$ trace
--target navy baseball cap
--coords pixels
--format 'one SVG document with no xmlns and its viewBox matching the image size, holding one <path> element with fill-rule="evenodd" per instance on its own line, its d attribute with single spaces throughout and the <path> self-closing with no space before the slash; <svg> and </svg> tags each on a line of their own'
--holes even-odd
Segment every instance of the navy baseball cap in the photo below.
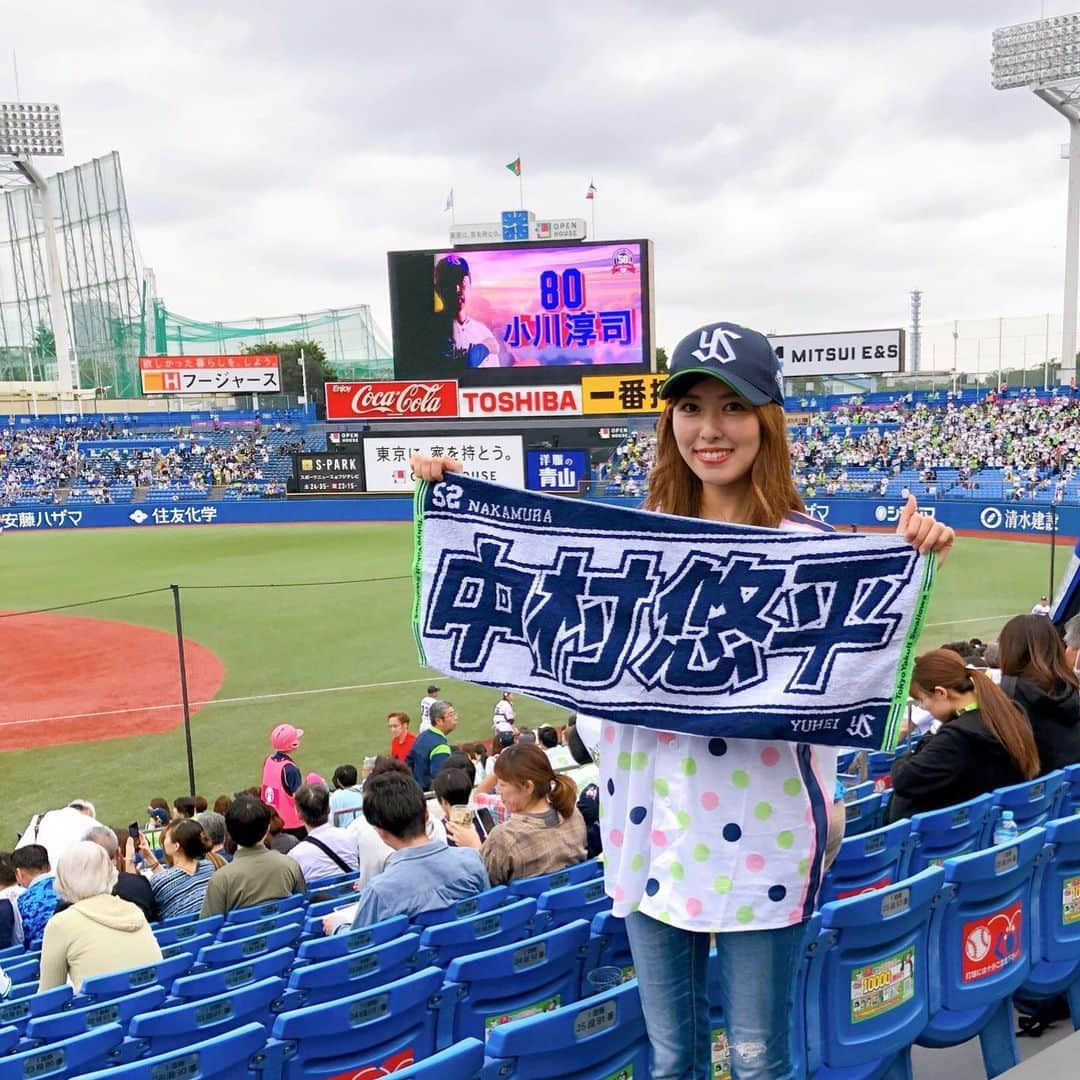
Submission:
<svg viewBox="0 0 1080 1080">
<path fill-rule="evenodd" d="M 757 331 L 730 322 L 718 322 L 703 326 L 683 338 L 676 346 L 669 364 L 669 376 L 660 388 L 660 398 L 667 399 L 678 396 L 703 375 L 719 378 L 737 394 L 753 405 L 762 405 L 773 402 L 782 406 L 784 402 L 783 383 L 780 364 L 768 339 Z"/>
</svg>

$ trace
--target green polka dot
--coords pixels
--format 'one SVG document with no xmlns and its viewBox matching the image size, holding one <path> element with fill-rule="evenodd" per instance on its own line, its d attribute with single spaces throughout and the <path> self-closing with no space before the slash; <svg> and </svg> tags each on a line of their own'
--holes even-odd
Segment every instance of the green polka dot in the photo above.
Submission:
<svg viewBox="0 0 1080 1080">
<path fill-rule="evenodd" d="M 693 847 L 693 856 L 696 861 L 703 862 L 707 860 L 710 856 L 710 850 L 707 845 L 700 843 Z"/>
<path fill-rule="evenodd" d="M 671 923 L 671 915 L 667 912 L 661 912 L 657 917 L 659 921 L 666 923 Z"/>
<path fill-rule="evenodd" d="M 809 867 L 809 860 L 805 858 L 798 863 L 798 870 L 799 874 L 804 876 L 807 874 Z"/>
<path fill-rule="evenodd" d="M 631 906 L 631 912 L 636 912 L 640 909 L 640 904 L 635 902 Z"/>
<path fill-rule="evenodd" d="M 793 846 L 794 840 L 794 834 L 788 830 L 784 830 L 778 834 L 776 843 L 781 849 L 788 850 Z"/>
<path fill-rule="evenodd" d="M 655 779 L 653 783 L 653 789 L 656 794 L 662 797 L 667 797 L 669 794 L 669 785 L 667 781 L 663 779 Z"/>
<path fill-rule="evenodd" d="M 759 802 L 755 807 L 754 812 L 757 819 L 761 821 L 765 821 L 769 819 L 773 812 L 773 808 L 769 802 Z"/>
<path fill-rule="evenodd" d="M 741 789 L 748 787 L 750 780 L 748 773 L 743 770 L 736 770 L 732 775 L 732 782 L 735 787 Z"/>
<path fill-rule="evenodd" d="M 697 762 L 692 758 L 688 757 L 683 759 L 681 766 L 683 773 L 687 776 L 692 776 L 696 774 L 697 770 Z"/>
<path fill-rule="evenodd" d="M 631 760 L 632 756 L 629 752 L 623 751 L 618 754 L 617 761 L 617 768 L 625 770 L 629 770 L 631 766 Z"/>
<path fill-rule="evenodd" d="M 714 880 L 714 890 L 721 895 L 729 893 L 732 888 L 732 880 L 729 876 L 723 875 L 719 875 Z"/>
<path fill-rule="evenodd" d="M 685 870 L 681 863 L 676 862 L 671 864 L 670 869 L 670 873 L 673 880 L 680 882 L 685 878 Z"/>
<path fill-rule="evenodd" d="M 635 752 L 631 755 L 630 768 L 634 771 L 642 771 L 648 766 L 649 760 L 648 755 L 643 752 Z"/>
<path fill-rule="evenodd" d="M 633 872 L 637 872 L 641 870 L 645 863 L 645 858 L 643 854 L 639 853 L 634 855 L 631 861 L 631 869 Z"/>
<path fill-rule="evenodd" d="M 676 816 L 677 822 L 680 828 L 686 829 L 690 827 L 692 822 L 691 816 L 685 811 L 679 811 Z"/>
<path fill-rule="evenodd" d="M 786 795 L 791 796 L 798 796 L 802 790 L 802 785 L 799 779 L 794 776 L 785 780 L 783 784 L 783 790 Z"/>
<path fill-rule="evenodd" d="M 748 905 L 744 905 L 739 907 L 736 913 L 736 919 L 739 923 L 744 924 L 751 923 L 754 919 L 754 911 L 752 907 Z"/>
</svg>

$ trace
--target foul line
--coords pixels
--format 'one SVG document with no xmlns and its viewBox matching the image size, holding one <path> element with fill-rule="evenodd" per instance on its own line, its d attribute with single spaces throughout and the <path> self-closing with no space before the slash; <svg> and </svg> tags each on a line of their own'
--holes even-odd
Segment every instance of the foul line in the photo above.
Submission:
<svg viewBox="0 0 1080 1080">
<path fill-rule="evenodd" d="M 189 702 L 190 707 L 261 701 L 334 692 L 362 690 L 407 685 L 430 681 L 430 675 L 419 678 L 366 684 L 359 684 L 223 698 L 217 698 Z M 140 706 L 12 721 L 0 721 L 0 728 L 21 725 L 94 718 L 158 710 L 182 709 L 182 703 Z"/>
<path fill-rule="evenodd" d="M 934 628 L 985 622 L 997 619 L 1007 620 L 1015 616 L 1016 612 L 1007 612 L 1003 613 L 987 615 L 985 616 L 927 623 L 923 630 Z"/>
</svg>

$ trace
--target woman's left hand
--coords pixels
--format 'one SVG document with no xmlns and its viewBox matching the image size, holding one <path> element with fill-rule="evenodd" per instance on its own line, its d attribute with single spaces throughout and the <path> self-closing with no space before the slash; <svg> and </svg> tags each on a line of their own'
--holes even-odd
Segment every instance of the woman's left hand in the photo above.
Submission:
<svg viewBox="0 0 1080 1080">
<path fill-rule="evenodd" d="M 931 516 L 918 512 L 917 500 L 914 495 L 910 494 L 901 512 L 895 532 L 924 555 L 934 552 L 938 557 L 939 564 L 943 565 L 955 541 L 956 535 L 953 529 Z"/>
<path fill-rule="evenodd" d="M 448 820 L 443 823 L 447 833 L 457 847 L 468 847 L 479 851 L 482 845 L 480 838 L 473 826 L 463 826 Z"/>
</svg>

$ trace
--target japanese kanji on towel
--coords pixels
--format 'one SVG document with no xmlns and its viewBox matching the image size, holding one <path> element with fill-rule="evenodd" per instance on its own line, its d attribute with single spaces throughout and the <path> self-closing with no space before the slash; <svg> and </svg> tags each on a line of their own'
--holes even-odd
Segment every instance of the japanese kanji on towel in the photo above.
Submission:
<svg viewBox="0 0 1080 1080">
<path fill-rule="evenodd" d="M 652 728 L 689 733 L 882 749 L 894 746 L 905 707 L 914 651 L 934 577 L 934 558 L 921 556 L 897 536 L 770 530 L 683 518 L 528 492 L 451 474 L 443 484 L 419 483 L 415 498 L 416 539 L 414 625 L 422 662 L 454 678 L 526 694 L 576 711 Z"/>
</svg>

